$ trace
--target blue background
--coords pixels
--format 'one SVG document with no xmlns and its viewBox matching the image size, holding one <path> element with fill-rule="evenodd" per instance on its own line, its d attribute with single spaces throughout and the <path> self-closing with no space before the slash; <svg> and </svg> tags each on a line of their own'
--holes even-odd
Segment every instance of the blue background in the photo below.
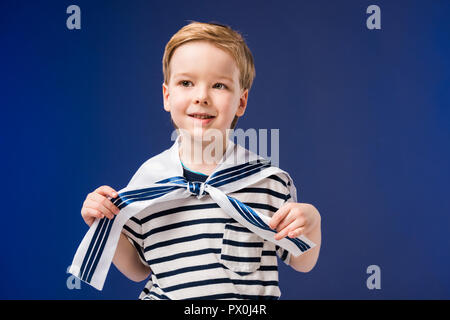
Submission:
<svg viewBox="0 0 450 320">
<path fill-rule="evenodd" d="M 0 299 L 136 299 L 144 283 L 132 283 L 112 266 L 103 291 L 97 291 L 82 282 L 80 290 L 69 290 L 66 285 L 67 269 L 87 228 L 79 213 L 87 194 L 103 184 L 122 189 L 140 165 L 147 159 L 171 146 L 172 125 L 162 102 L 162 58 L 165 44 L 176 31 L 191 20 L 224 22 L 242 33 L 254 55 L 257 75 L 250 93 L 247 111 L 237 124 L 241 128 L 280 128 L 280 167 L 291 174 L 298 189 L 299 202 L 313 203 L 321 212 L 323 241 L 318 264 L 310 273 L 298 273 L 280 263 L 280 283 L 283 299 L 450 299 L 449 189 L 450 77 L 450 1 L 169 1 L 0 1 L 1 86 L 2 208 Z M 81 30 L 68 30 L 66 9 L 71 3 L 81 7 Z M 381 30 L 368 30 L 366 9 L 371 3 L 381 7 Z M 381 268 L 381 290 L 370 290 L 366 287 L 367 267 L 374 264 Z"/>
</svg>

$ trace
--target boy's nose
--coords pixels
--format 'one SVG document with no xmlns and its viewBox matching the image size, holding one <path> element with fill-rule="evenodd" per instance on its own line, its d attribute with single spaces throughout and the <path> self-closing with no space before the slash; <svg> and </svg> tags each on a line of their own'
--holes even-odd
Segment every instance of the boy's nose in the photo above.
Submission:
<svg viewBox="0 0 450 320">
<path fill-rule="evenodd" d="M 208 101 L 207 98 L 203 97 L 198 97 L 195 99 L 195 103 L 197 104 L 201 104 L 208 105 Z"/>
<path fill-rule="evenodd" d="M 209 103 L 208 90 L 206 87 L 202 86 L 198 86 L 197 89 L 197 91 L 195 93 L 195 99 L 194 99 L 196 104 L 201 104 L 208 105 Z"/>
</svg>

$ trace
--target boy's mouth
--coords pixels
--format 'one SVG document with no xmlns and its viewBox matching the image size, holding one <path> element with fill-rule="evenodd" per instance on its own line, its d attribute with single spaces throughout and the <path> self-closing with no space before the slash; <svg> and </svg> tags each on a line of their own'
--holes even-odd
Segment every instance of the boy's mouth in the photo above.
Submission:
<svg viewBox="0 0 450 320">
<path fill-rule="evenodd" d="M 210 115 L 205 113 L 192 113 L 194 114 L 189 114 L 189 116 L 197 119 L 211 119 L 215 117 L 215 116 Z"/>
<path fill-rule="evenodd" d="M 203 126 L 206 125 L 212 121 L 212 120 L 216 117 L 205 113 L 194 113 L 188 115 L 193 119 L 194 123 L 195 125 L 195 123 Z"/>
</svg>

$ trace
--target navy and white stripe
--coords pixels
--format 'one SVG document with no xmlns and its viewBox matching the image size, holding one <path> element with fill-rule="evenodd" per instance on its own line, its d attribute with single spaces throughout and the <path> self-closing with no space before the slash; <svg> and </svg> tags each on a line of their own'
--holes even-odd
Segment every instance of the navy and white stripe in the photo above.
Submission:
<svg viewBox="0 0 450 320">
<path fill-rule="evenodd" d="M 202 189 L 202 185 L 208 184 L 217 187 L 243 178 L 256 173 L 269 166 L 270 166 L 270 161 L 258 161 L 254 163 L 248 163 L 220 171 L 213 175 L 203 183 L 197 182 L 191 182 L 180 176 L 166 179 L 156 182 L 156 184 L 166 184 L 165 186 L 140 189 L 119 193 L 119 196 L 112 201 L 120 210 L 134 202 L 155 199 L 180 188 L 186 189 L 194 195 L 204 195 L 207 191 Z M 80 279 L 89 283 L 96 269 L 109 235 L 110 230 L 115 218 L 107 221 L 105 219 L 101 220 L 96 229 L 93 240 L 90 244 L 81 266 L 80 275 Z M 239 214 L 250 224 L 260 229 L 268 231 L 274 234 L 277 233 L 264 222 L 263 222 L 256 212 L 238 200 L 230 196 L 226 196 L 228 200 Z M 301 252 L 308 250 L 311 246 L 299 239 L 284 238 L 295 244 Z"/>
<path fill-rule="evenodd" d="M 176 203 L 180 208 L 193 199 L 203 201 L 208 198 L 212 202 L 205 205 L 221 209 L 223 216 L 204 217 L 203 220 L 195 222 L 179 221 L 174 226 L 172 220 L 152 231 L 160 237 L 170 225 L 177 230 L 199 226 L 210 225 L 222 226 L 228 223 L 226 219 L 233 219 L 256 235 L 284 249 L 297 256 L 316 245 L 302 235 L 297 239 L 286 238 L 274 241 L 275 232 L 268 227 L 269 218 L 259 204 L 252 201 L 244 201 L 233 194 L 267 179 L 266 177 L 279 175 L 278 180 L 288 180 L 283 184 L 286 188 L 282 195 L 283 200 L 288 197 L 286 190 L 288 189 L 295 202 L 296 198 L 296 190 L 289 175 L 279 168 L 271 166 L 270 162 L 229 141 L 225 154 L 215 171 L 204 181 L 188 181 L 183 175 L 178 152 L 179 148 L 179 136 L 172 147 L 146 161 L 135 174 L 126 188 L 119 191 L 119 196 L 111 201 L 122 211 L 112 219 L 96 219 L 79 245 L 71 266 L 69 272 L 98 289 L 102 290 L 123 227 L 128 221 L 132 221 L 136 215 L 153 210 L 161 210 L 166 206 Z M 150 259 L 154 264 L 163 262 L 164 259 L 192 259 L 198 247 L 188 247 L 185 243 L 193 244 L 205 241 L 215 241 L 224 236 L 224 229 L 213 231 L 209 229 L 189 235 L 183 234 L 143 247 L 141 258 L 149 261 L 145 255 L 148 252 L 161 254 Z M 180 247 L 184 250 L 170 256 L 164 255 L 164 250 L 170 246 Z M 222 263 L 229 267 L 235 263 L 228 253 L 222 253 Z M 212 246 L 202 249 L 205 254 L 213 253 L 217 246 Z M 169 286 L 161 287 L 165 289 L 188 290 L 187 288 Z M 281 191 L 274 190 L 271 195 L 276 197 Z M 247 261 L 257 263 L 250 254 Z M 237 240 L 230 239 L 224 246 L 231 244 Z M 261 256 L 266 256 L 267 251 L 263 247 Z M 249 250 L 247 246 L 240 246 L 242 250 Z M 256 192 L 252 199 L 256 199 L 256 195 L 265 194 Z M 228 159 L 233 159 L 233 163 L 228 163 Z M 251 249 L 262 249 L 257 246 Z M 248 265 L 249 272 L 253 269 Z M 253 186 L 253 190 L 260 190 Z M 147 238 L 154 238 L 152 234 Z M 237 273 L 247 272 L 242 270 Z"/>
<path fill-rule="evenodd" d="M 167 204 L 157 210 L 148 210 L 130 219 L 124 227 L 123 231 L 139 250 L 152 270 L 151 278 L 139 296 L 143 299 L 278 299 L 281 293 L 278 284 L 278 271 L 277 256 L 289 263 L 290 253 L 263 239 L 229 217 L 209 196 L 198 199 L 192 197 Z M 291 198 L 285 182 L 277 176 L 271 176 L 249 187 L 230 194 L 230 198 L 244 205 L 258 204 L 260 213 L 270 217 L 282 205 Z"/>
</svg>

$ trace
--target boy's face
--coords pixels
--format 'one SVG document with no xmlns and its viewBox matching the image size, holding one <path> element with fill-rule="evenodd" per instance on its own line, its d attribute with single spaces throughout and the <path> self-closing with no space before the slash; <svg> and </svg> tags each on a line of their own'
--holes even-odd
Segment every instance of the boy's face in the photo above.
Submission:
<svg viewBox="0 0 450 320">
<path fill-rule="evenodd" d="M 164 109 L 171 113 L 172 120 L 178 128 L 186 130 L 193 139 L 203 139 L 204 133 L 211 129 L 220 130 L 224 136 L 230 127 L 235 115 L 239 117 L 244 114 L 248 97 L 248 90 L 241 90 L 239 82 L 239 71 L 233 57 L 228 53 L 205 41 L 193 41 L 182 45 L 174 51 L 170 64 L 170 77 L 168 85 L 163 82 Z M 208 119 L 199 119 L 200 114 L 212 116 Z"/>
</svg>

